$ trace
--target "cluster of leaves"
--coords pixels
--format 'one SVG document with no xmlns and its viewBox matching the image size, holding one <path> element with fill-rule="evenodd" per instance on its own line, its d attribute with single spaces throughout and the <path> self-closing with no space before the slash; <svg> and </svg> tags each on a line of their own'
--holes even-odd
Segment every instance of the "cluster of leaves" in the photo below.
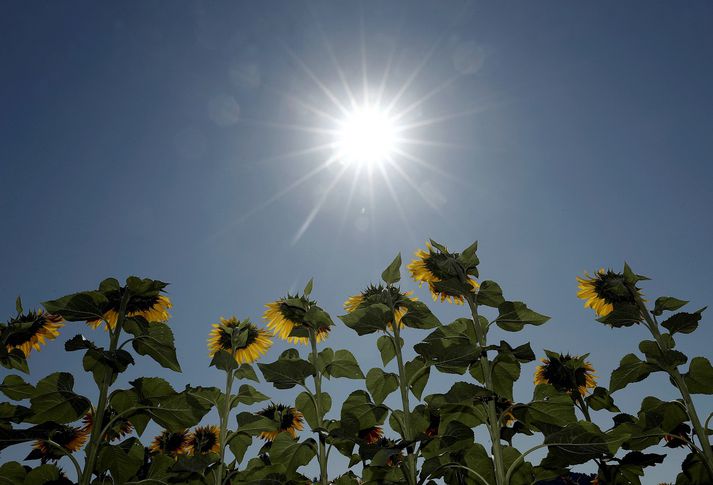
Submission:
<svg viewBox="0 0 713 485">
<path fill-rule="evenodd" d="M 549 319 L 521 302 L 508 300 L 498 282 L 479 278 L 476 243 L 456 254 L 434 241 L 408 266 L 413 279 L 427 286 L 434 299 L 462 304 L 467 313 L 450 323 L 442 323 L 425 304 L 399 289 L 402 262 L 400 255 L 382 272 L 381 281 L 348 300 L 340 321 L 359 336 L 377 334 L 376 345 L 383 365 L 364 371 L 351 351 L 319 346 L 334 324 L 331 316 L 311 299 L 312 281 L 299 293 L 269 304 L 280 317 L 269 322 L 275 335 L 309 344 L 310 350 L 304 357 L 296 347 L 283 351 L 275 361 L 256 363 L 263 380 L 280 390 L 298 389 L 293 405 L 270 404 L 259 412 L 251 407 L 271 399 L 246 381 L 261 382 L 252 363 L 270 346 L 257 340 L 258 330 L 249 320 L 215 325 L 211 366 L 226 374 L 225 388 L 188 386 L 179 392 L 163 377 L 143 377 L 129 382 L 129 388 L 116 389 L 117 377 L 144 355 L 170 371 L 181 372 L 166 311 L 170 304 L 161 281 L 129 277 L 123 287 L 114 278 L 103 281 L 96 290 L 81 292 L 43 303 L 44 311 L 25 313 L 18 299 L 17 316 L 0 327 L 0 364 L 8 369 L 29 374 L 27 359 L 32 349 L 54 338 L 59 320 L 106 327 L 107 348 L 79 333 L 65 342 L 66 352 L 81 352 L 83 369 L 92 374 L 99 393 L 94 401 L 75 392 L 73 375 L 58 371 L 31 384 L 14 372 L 4 376 L 0 390 L 10 401 L 0 403 L 0 449 L 32 441 L 30 460 L 40 459 L 39 467 L 11 461 L 0 465 L 0 477 L 9 484 L 73 484 L 56 462 L 67 459 L 79 484 L 168 483 L 206 484 L 311 483 L 343 485 L 366 483 L 422 485 L 435 483 L 516 485 L 558 483 L 640 484 L 646 468 L 662 463 L 666 455 L 648 451 L 658 445 L 690 448 L 676 483 L 681 485 L 713 483 L 713 455 L 708 437 L 710 416 L 702 423 L 691 394 L 713 394 L 713 368 L 707 358 L 695 357 L 683 372 L 688 357 L 676 348 L 675 335 L 694 332 L 704 311 L 675 313 L 660 324 L 657 318 L 688 303 L 671 297 L 658 298 L 649 312 L 636 285 L 644 279 L 626 266 L 621 273 L 601 272 L 588 280 L 580 279 L 580 288 L 602 323 L 615 327 L 646 326 L 654 340 L 642 340 L 639 354 L 627 354 L 612 374 L 608 388 L 597 386 L 587 356 L 570 356 L 547 350 L 536 375 L 532 397 L 515 396 L 514 389 L 523 365 L 537 360 L 530 343 L 488 340 L 495 329 L 513 336 L 528 326 L 541 326 Z M 636 414 L 626 414 L 615 405 L 612 394 L 657 372 L 666 372 L 682 397 L 674 402 L 646 396 Z M 362 380 L 365 388 L 335 399 L 323 389 L 323 379 Z M 424 395 L 429 379 L 446 374 L 457 377 L 446 392 Z M 421 332 L 425 334 L 406 361 L 403 332 Z M 329 473 L 327 460 L 332 450 L 344 456 L 348 469 Z M 217 410 L 219 425 L 189 429 L 200 424 L 211 410 Z M 152 422 L 164 431 L 152 441 L 141 439 Z M 304 467 L 315 460 L 320 464 L 318 478 L 305 477 Z M 571 468 L 590 463 L 595 472 L 590 475 L 575 474 Z M 540 448 L 548 453 L 539 463 L 530 463 L 529 456 Z M 255 457 L 246 452 L 257 439 L 263 443 Z M 594 412 L 611 415 L 593 420 Z"/>
</svg>

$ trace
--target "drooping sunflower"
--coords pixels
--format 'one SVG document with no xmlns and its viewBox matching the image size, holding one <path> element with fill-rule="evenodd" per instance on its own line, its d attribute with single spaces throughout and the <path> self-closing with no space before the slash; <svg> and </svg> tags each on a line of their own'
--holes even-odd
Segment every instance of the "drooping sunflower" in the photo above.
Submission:
<svg viewBox="0 0 713 485">
<path fill-rule="evenodd" d="M 172 308 L 172 303 L 167 296 L 157 292 L 155 295 L 147 296 L 132 296 L 127 306 L 126 313 L 126 317 L 132 317 L 139 316 L 144 318 L 150 322 L 165 322 L 172 316 L 168 313 L 168 309 Z M 103 319 L 96 319 L 87 321 L 88 325 L 95 329 L 104 321 L 106 330 L 114 330 L 117 325 L 122 296 L 120 291 L 109 293 L 107 297 L 109 301 L 109 309 L 104 312 Z"/>
<path fill-rule="evenodd" d="M 359 439 L 363 440 L 367 444 L 372 445 L 377 443 L 383 436 L 383 429 L 379 426 L 374 426 L 363 430 L 359 431 L 358 435 Z"/>
<path fill-rule="evenodd" d="M 249 363 L 255 362 L 258 358 L 265 354 L 272 345 L 269 332 L 263 329 L 259 329 L 247 319 L 243 321 L 239 321 L 235 316 L 227 319 L 220 317 L 220 324 L 213 324 L 214 329 L 210 331 L 208 342 L 209 356 L 213 357 L 218 351 L 223 350 L 229 352 L 234 358 L 238 364 Z M 242 339 L 241 333 L 247 334 L 243 343 L 239 343 Z"/>
<path fill-rule="evenodd" d="M 669 448 L 676 448 L 685 446 L 692 441 L 689 436 L 691 429 L 689 425 L 685 423 L 680 423 L 668 434 L 664 435 L 665 446 Z"/>
<path fill-rule="evenodd" d="M 584 362 L 585 356 L 571 356 L 568 354 L 562 355 L 548 352 L 548 358 L 541 359 L 543 365 L 538 366 L 535 372 L 534 379 L 535 385 L 542 384 L 551 384 L 559 391 L 568 393 L 574 397 L 582 397 L 587 394 L 588 390 L 596 388 L 596 378 L 595 371 L 589 362 Z"/>
<path fill-rule="evenodd" d="M 105 410 L 102 428 L 106 426 L 111 420 L 115 421 L 107 431 L 102 439 L 109 441 L 120 439 L 129 434 L 133 431 L 133 425 L 127 420 L 120 417 L 117 419 L 117 412 L 112 408 L 108 408 Z M 88 434 L 90 434 L 95 423 L 95 418 L 93 409 L 90 409 L 82 419 L 84 425 L 82 429 Z"/>
<path fill-rule="evenodd" d="M 19 315 L 8 322 L 6 329 L 8 335 L 5 341 L 5 345 L 8 352 L 14 349 L 18 349 L 27 357 L 33 349 L 40 351 L 41 345 L 46 344 L 47 340 L 54 340 L 59 334 L 59 329 L 63 327 L 63 320 L 60 316 L 48 313 L 42 310 Z"/>
<path fill-rule="evenodd" d="M 499 420 L 500 418 L 502 426 L 508 426 L 516 421 L 515 417 L 512 413 L 512 405 L 513 403 L 509 400 L 502 398 L 497 400 L 496 401 L 496 410 Z"/>
<path fill-rule="evenodd" d="M 57 461 L 68 453 L 73 453 L 80 450 L 88 438 L 88 433 L 82 428 L 61 425 L 58 429 L 53 430 L 48 433 L 47 439 L 41 439 L 34 442 L 33 449 L 26 458 L 27 460 L 40 459 L 43 464 L 49 461 Z M 63 449 L 59 449 L 48 441 L 58 444 Z"/>
<path fill-rule="evenodd" d="M 420 287 L 424 282 L 428 284 L 433 300 L 447 301 L 459 305 L 464 304 L 464 298 L 462 294 L 450 290 L 437 288 L 434 284 L 447 280 L 457 279 L 457 275 L 451 274 L 443 268 L 453 264 L 457 264 L 456 260 L 458 256 L 458 253 L 450 254 L 445 254 L 439 250 L 435 250 L 430 243 L 427 243 L 427 250 L 418 249 L 415 254 L 416 258 L 407 267 L 413 279 L 418 282 Z M 471 286 L 471 291 L 476 292 L 480 285 L 473 279 L 468 276 L 467 283 Z"/>
<path fill-rule="evenodd" d="M 363 305 L 378 303 L 383 303 L 388 305 L 390 303 L 385 292 L 387 288 L 380 284 L 376 285 L 371 284 L 359 294 L 350 297 L 345 301 L 344 306 L 345 310 L 350 313 L 355 311 Z M 405 301 L 417 301 L 417 297 L 411 297 L 413 291 L 401 292 L 399 288 L 391 286 L 388 289 L 391 302 L 394 306 L 394 314 L 396 322 L 399 324 L 399 328 L 403 328 L 402 318 L 407 312 L 407 307 L 403 305 Z M 387 328 L 392 329 L 392 324 L 390 323 Z"/>
<path fill-rule="evenodd" d="M 155 437 L 149 447 L 150 452 L 157 454 L 164 454 L 175 458 L 179 455 L 186 454 L 188 442 L 188 433 L 186 430 L 175 432 L 171 432 L 167 430 L 163 430 L 161 434 Z"/>
<path fill-rule="evenodd" d="M 301 344 L 305 345 L 309 344 L 309 337 L 303 337 L 289 336 L 295 328 L 307 327 L 304 319 L 307 309 L 316 303 L 304 297 L 290 296 L 289 294 L 286 298 L 282 298 L 270 303 L 266 304 L 267 309 L 262 316 L 267 322 L 267 326 L 274 334 L 282 339 L 294 344 Z M 329 336 L 330 327 L 321 327 L 315 331 L 317 343 L 323 341 Z M 299 301 L 300 305 L 294 305 L 289 302 Z"/>
<path fill-rule="evenodd" d="M 302 413 L 293 407 L 281 404 L 270 403 L 266 408 L 258 412 L 257 414 L 276 421 L 278 424 L 277 430 L 273 431 L 268 431 L 260 433 L 260 438 L 271 443 L 277 437 L 280 432 L 288 432 L 293 439 L 297 436 L 297 432 L 302 430 L 304 418 Z"/>
<path fill-rule="evenodd" d="M 399 448 L 395 440 L 390 439 L 385 437 L 383 437 L 373 444 L 382 449 L 388 449 L 397 450 L 397 452 L 392 454 L 388 457 L 386 461 L 386 465 L 392 467 L 399 466 L 403 460 L 403 452 Z"/>
<path fill-rule="evenodd" d="M 196 427 L 193 432 L 189 434 L 187 442 L 187 447 L 191 455 L 200 455 L 210 453 L 216 453 L 220 451 L 220 430 L 218 426 L 214 425 Z"/>
<path fill-rule="evenodd" d="M 623 274 L 601 268 L 593 276 L 586 273 L 584 277 L 577 277 L 578 285 L 579 290 L 577 294 L 578 298 L 585 300 L 584 306 L 587 308 L 592 308 L 599 317 L 603 317 L 610 314 L 614 309 L 615 305 L 623 303 L 628 304 L 636 304 L 636 296 L 641 296 L 638 288 L 626 284 Z"/>
<path fill-rule="evenodd" d="M 438 434 L 441 420 L 440 416 L 440 412 L 430 407 L 428 409 L 429 418 L 429 422 L 428 426 L 424 432 L 425 435 L 430 438 L 436 437 Z"/>
</svg>

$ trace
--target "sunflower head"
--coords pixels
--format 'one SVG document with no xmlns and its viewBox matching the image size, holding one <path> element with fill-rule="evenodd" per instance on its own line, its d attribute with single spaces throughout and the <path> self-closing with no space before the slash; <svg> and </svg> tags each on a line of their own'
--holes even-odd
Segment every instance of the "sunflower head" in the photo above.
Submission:
<svg viewBox="0 0 713 485">
<path fill-rule="evenodd" d="M 102 428 L 103 428 L 111 421 L 113 420 L 112 426 L 107 431 L 103 438 L 104 440 L 111 441 L 120 439 L 129 434 L 133 431 L 133 425 L 127 420 L 122 417 L 117 417 L 117 412 L 112 408 L 108 408 L 105 410 Z M 82 429 L 88 434 L 92 431 L 95 421 L 94 411 L 91 408 L 82 419 L 84 425 Z"/>
<path fill-rule="evenodd" d="M 376 444 L 383 436 L 383 429 L 379 426 L 375 426 L 359 431 L 358 438 L 366 443 L 366 444 L 371 445 Z"/>
<path fill-rule="evenodd" d="M 508 400 L 504 398 L 500 398 L 496 400 L 496 411 L 499 419 L 500 419 L 503 426 L 508 426 L 516 421 L 515 417 L 512 413 L 512 401 Z"/>
<path fill-rule="evenodd" d="M 9 352 L 15 349 L 20 350 L 26 358 L 33 349 L 40 351 L 42 345 L 47 343 L 47 340 L 54 340 L 59 334 L 59 330 L 63 325 L 63 320 L 60 316 L 45 312 L 44 310 L 39 310 L 21 314 L 7 322 L 2 331 L 7 351 Z"/>
<path fill-rule="evenodd" d="M 600 269 L 593 276 L 586 273 L 584 277 L 577 277 L 578 285 L 578 298 L 585 300 L 584 306 L 593 309 L 598 317 L 604 318 L 604 323 L 612 323 L 610 318 L 606 318 L 616 310 L 623 314 L 613 321 L 619 322 L 618 326 L 626 324 L 630 325 L 641 320 L 637 306 L 637 298 L 641 297 L 640 289 L 635 286 L 637 281 L 645 278 L 632 274 L 627 265 L 624 272 L 620 273 L 609 270 Z"/>
<path fill-rule="evenodd" d="M 82 428 L 78 428 L 70 426 L 61 425 L 57 428 L 52 430 L 47 434 L 47 438 L 38 440 L 33 445 L 33 449 L 27 457 L 27 460 L 40 459 L 42 463 L 59 460 L 68 453 L 73 453 L 80 450 L 88 438 L 88 433 Z M 52 443 L 59 445 L 60 449 Z"/>
<path fill-rule="evenodd" d="M 563 355 L 548 351 L 545 351 L 548 358 L 542 359 L 543 364 L 536 368 L 534 380 L 534 384 L 551 384 L 559 391 L 568 393 L 574 398 L 581 398 L 591 389 L 596 388 L 596 376 L 593 368 L 590 363 L 585 361 L 588 354 L 581 356 L 571 356 L 568 354 Z"/>
<path fill-rule="evenodd" d="M 241 321 L 234 316 L 227 319 L 220 317 L 220 324 L 213 324 L 213 330 L 210 332 L 208 342 L 209 356 L 213 357 L 218 351 L 225 351 L 231 354 L 238 364 L 255 362 L 261 356 L 265 354 L 272 344 L 269 333 L 263 329 L 259 329 L 248 319 Z"/>
<path fill-rule="evenodd" d="M 271 442 L 277 437 L 280 432 L 288 432 L 292 438 L 296 437 L 298 431 L 303 430 L 303 414 L 293 407 L 281 404 L 270 403 L 266 408 L 258 412 L 257 414 L 273 420 L 277 423 L 277 431 L 261 432 L 260 437 L 266 441 Z"/>
<path fill-rule="evenodd" d="M 395 440 L 390 439 L 385 437 L 383 437 L 374 443 L 374 447 L 381 449 L 388 449 L 396 451 L 388 457 L 386 461 L 386 466 L 393 467 L 399 466 L 403 460 L 403 454 Z"/>
<path fill-rule="evenodd" d="M 267 322 L 267 328 L 282 339 L 295 344 L 309 344 L 309 331 L 314 330 L 317 342 L 321 342 L 327 338 L 332 324 L 327 314 L 317 306 L 315 302 L 305 296 L 289 295 L 267 304 L 263 317 Z M 315 314 L 322 318 L 314 319 Z"/>
<path fill-rule="evenodd" d="M 163 430 L 162 433 L 155 437 L 149 447 L 149 451 L 154 454 L 164 454 L 175 458 L 179 455 L 185 454 L 187 452 L 188 440 L 188 432 L 184 430 L 176 432 L 172 432 L 167 430 Z"/>
<path fill-rule="evenodd" d="M 436 410 L 430 407 L 429 408 L 429 423 L 424 433 L 427 437 L 432 438 L 437 436 L 439 431 L 440 421 L 441 423 L 440 413 Z"/>
<path fill-rule="evenodd" d="M 196 427 L 193 432 L 189 434 L 187 442 L 187 448 L 192 455 L 200 455 L 210 453 L 216 453 L 220 451 L 220 430 L 218 426 L 212 425 L 204 426 Z"/>
<path fill-rule="evenodd" d="M 360 293 L 350 297 L 344 302 L 344 307 L 347 312 L 351 313 L 360 308 L 368 306 L 372 304 L 381 303 L 387 306 L 393 305 L 395 310 L 395 318 L 399 325 L 399 328 L 403 328 L 402 318 L 407 312 L 407 302 L 414 301 L 418 299 L 411 296 L 413 292 L 409 291 L 405 292 L 401 292 L 399 287 L 390 285 L 384 286 L 380 284 L 376 285 L 371 284 Z M 387 328 L 392 329 L 392 323 L 389 323 Z"/>
<path fill-rule="evenodd" d="M 689 425 L 685 423 L 680 423 L 668 434 L 664 435 L 665 446 L 670 448 L 674 448 L 683 447 L 691 442 L 690 435 L 691 429 Z"/>
<path fill-rule="evenodd" d="M 114 330 L 117 324 L 122 300 L 126 292 L 131 292 L 126 308 L 126 317 L 141 317 L 150 322 L 166 322 L 170 317 L 168 310 L 172 307 L 172 303 L 168 297 L 162 293 L 167 284 L 157 280 L 143 279 L 129 277 L 125 287 L 120 287 L 118 282 L 114 279 L 109 279 L 102 282 L 98 290 L 108 299 L 103 309 L 103 317 L 87 321 L 88 325 L 95 329 L 104 321 L 106 330 Z"/>
<path fill-rule="evenodd" d="M 431 241 L 427 246 L 426 250 L 418 249 L 415 254 L 416 258 L 408 265 L 408 269 L 413 279 L 421 285 L 427 283 L 433 299 L 458 304 L 463 304 L 465 295 L 477 291 L 479 284 L 471 276 L 478 276 L 477 266 L 478 262 L 473 245 L 462 253 L 451 253 L 443 246 Z"/>
</svg>

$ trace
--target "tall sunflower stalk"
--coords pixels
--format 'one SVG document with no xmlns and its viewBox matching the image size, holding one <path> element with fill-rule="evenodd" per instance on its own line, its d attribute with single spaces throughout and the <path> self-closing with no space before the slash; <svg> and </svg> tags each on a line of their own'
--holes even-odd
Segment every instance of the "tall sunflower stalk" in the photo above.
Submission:
<svg viewBox="0 0 713 485">
<path fill-rule="evenodd" d="M 311 348 L 311 352 L 312 360 L 315 365 L 314 383 L 315 387 L 315 398 L 314 402 L 316 411 L 316 418 L 318 430 L 318 458 L 320 470 L 320 485 L 328 485 L 328 473 L 327 458 L 325 442 L 325 437 L 322 431 L 323 425 L 322 394 L 322 390 L 321 386 L 322 380 L 322 373 L 319 366 L 315 364 L 318 362 L 317 332 L 314 328 L 309 328 L 309 340 Z"/>
<path fill-rule="evenodd" d="M 117 350 L 124 321 L 126 317 L 127 309 L 131 295 L 129 291 L 126 287 L 122 293 L 118 309 L 113 313 L 111 317 L 105 315 L 104 322 L 109 333 L 110 339 L 109 352 L 113 352 Z M 86 458 L 82 475 L 81 474 L 80 485 L 89 485 L 94 470 L 99 449 L 105 438 L 102 434 L 102 426 L 98 425 L 92 427 L 86 453 Z M 108 403 L 108 394 L 112 379 L 111 375 L 105 374 L 102 378 L 99 388 L 99 396 L 94 408 L 94 418 L 96 423 L 104 423 L 105 419 L 105 414 Z"/>
<path fill-rule="evenodd" d="M 221 317 L 220 323 L 214 324 L 208 339 L 209 356 L 213 357 L 213 364 L 227 374 L 222 399 L 218 401 L 217 409 L 219 416 L 219 448 L 218 453 L 220 458 L 215 483 L 220 484 L 224 483 L 225 465 L 225 454 L 229 436 L 228 424 L 231 411 L 236 397 L 232 393 L 236 370 L 243 364 L 250 364 L 266 353 L 271 346 L 272 342 L 267 331 L 263 329 L 259 329 L 248 319 L 241 321 L 234 316 L 227 319 Z"/>
</svg>

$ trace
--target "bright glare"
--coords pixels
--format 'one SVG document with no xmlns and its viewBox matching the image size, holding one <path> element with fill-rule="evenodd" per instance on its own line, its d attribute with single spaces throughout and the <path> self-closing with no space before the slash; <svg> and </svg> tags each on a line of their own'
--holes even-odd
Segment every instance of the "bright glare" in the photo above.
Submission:
<svg viewBox="0 0 713 485">
<path fill-rule="evenodd" d="M 396 128 L 393 122 L 385 112 L 373 106 L 357 107 L 351 112 L 341 124 L 336 134 L 335 145 L 338 160 L 346 164 L 352 164 L 371 165 L 380 163 L 389 159 L 396 148 Z"/>
</svg>

